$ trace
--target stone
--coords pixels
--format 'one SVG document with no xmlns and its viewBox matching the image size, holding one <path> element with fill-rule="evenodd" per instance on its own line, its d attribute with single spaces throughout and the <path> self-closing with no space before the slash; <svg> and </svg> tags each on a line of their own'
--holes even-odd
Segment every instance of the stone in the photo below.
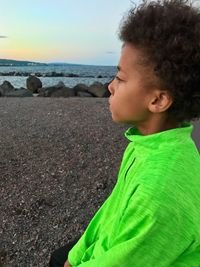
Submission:
<svg viewBox="0 0 200 267">
<path fill-rule="evenodd" d="M 81 91 L 78 91 L 77 94 L 78 97 L 93 97 L 90 93 Z"/>
<path fill-rule="evenodd" d="M 13 85 L 8 81 L 4 81 L 0 86 L 0 95 L 3 96 L 6 94 L 4 93 L 10 92 L 15 90 Z"/>
<path fill-rule="evenodd" d="M 62 82 L 57 83 L 59 84 L 53 86 L 44 88 L 40 88 L 38 91 L 38 96 L 41 97 L 41 96 L 46 97 L 68 97 L 75 96 L 75 93 L 73 89 L 65 86 L 66 85 Z"/>
<path fill-rule="evenodd" d="M 33 93 L 29 90 L 27 89 L 16 89 L 16 90 L 8 92 L 4 94 L 4 97 L 33 97 Z"/>
<path fill-rule="evenodd" d="M 35 76 L 30 75 L 27 79 L 26 82 L 27 89 L 29 90 L 33 93 L 38 93 L 38 89 L 41 88 L 42 88 L 42 83 L 40 79 Z"/>
<path fill-rule="evenodd" d="M 78 92 L 84 92 L 88 93 L 88 89 L 89 87 L 87 85 L 80 83 L 78 84 L 77 85 L 73 87 L 73 89 L 75 93 L 75 95 L 78 95 Z"/>
<path fill-rule="evenodd" d="M 88 92 L 92 94 L 95 97 L 107 97 L 108 93 L 108 91 L 107 87 L 102 84 L 103 83 L 98 82 L 94 82 L 88 89 Z"/>
</svg>

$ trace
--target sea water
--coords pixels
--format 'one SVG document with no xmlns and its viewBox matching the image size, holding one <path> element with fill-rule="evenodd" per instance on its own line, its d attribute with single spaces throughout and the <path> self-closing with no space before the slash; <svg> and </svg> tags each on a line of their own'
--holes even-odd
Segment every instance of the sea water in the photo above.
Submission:
<svg viewBox="0 0 200 267">
<path fill-rule="evenodd" d="M 0 66 L 0 73 L 7 73 L 11 72 L 26 73 L 32 74 L 39 73 L 43 74 L 52 72 L 68 74 L 71 73 L 79 75 L 81 77 L 38 77 L 42 81 L 43 87 L 55 85 L 61 80 L 65 85 L 69 87 L 73 87 L 79 83 L 83 83 L 89 85 L 96 81 L 103 83 L 109 82 L 113 78 L 116 73 L 116 66 L 103 66 L 81 65 L 72 65 L 56 66 L 48 65 L 46 66 L 10 66 L 8 67 Z M 0 85 L 6 80 L 10 82 L 16 89 L 21 87 L 26 88 L 26 80 L 28 76 L 0 76 Z M 99 75 L 103 78 L 98 78 Z M 87 77 L 91 75 L 93 77 Z"/>
</svg>

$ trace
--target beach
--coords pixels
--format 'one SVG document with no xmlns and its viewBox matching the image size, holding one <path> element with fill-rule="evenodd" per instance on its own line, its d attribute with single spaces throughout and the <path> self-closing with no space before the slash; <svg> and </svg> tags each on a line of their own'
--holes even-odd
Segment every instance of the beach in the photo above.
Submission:
<svg viewBox="0 0 200 267">
<path fill-rule="evenodd" d="M 88 224 L 96 212 L 112 191 L 116 181 L 123 153 L 128 141 L 124 136 L 124 131 L 130 126 L 121 124 L 117 124 L 112 121 L 107 98 L 72 97 L 68 98 L 0 98 L 0 111 L 1 115 L 0 126 L 1 137 L 0 142 L 0 170 L 1 174 L 0 187 L 1 202 L 0 207 L 0 253 L 6 267 L 25 267 L 48 266 L 49 257 L 52 251 L 77 237 L 82 235 Z"/>
</svg>

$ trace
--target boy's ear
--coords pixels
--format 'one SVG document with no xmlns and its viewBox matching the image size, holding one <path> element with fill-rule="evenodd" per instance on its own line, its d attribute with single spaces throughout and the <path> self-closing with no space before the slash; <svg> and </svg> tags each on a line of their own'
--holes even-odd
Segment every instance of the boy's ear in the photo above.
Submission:
<svg viewBox="0 0 200 267">
<path fill-rule="evenodd" d="M 158 113 L 166 111 L 172 104 L 173 102 L 173 100 L 168 91 L 164 91 L 156 90 L 152 96 L 151 100 L 150 100 L 148 108 L 153 113 Z"/>
</svg>

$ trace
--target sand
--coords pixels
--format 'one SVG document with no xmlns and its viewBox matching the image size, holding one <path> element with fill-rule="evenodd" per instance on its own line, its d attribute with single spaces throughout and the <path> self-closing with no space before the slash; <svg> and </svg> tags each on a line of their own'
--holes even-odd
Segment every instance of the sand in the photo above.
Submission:
<svg viewBox="0 0 200 267">
<path fill-rule="evenodd" d="M 0 253 L 4 261 L 4 266 L 13 267 L 48 266 L 51 251 L 82 235 L 88 224 L 96 212 L 110 194 L 116 182 L 123 152 L 129 141 L 124 137 L 124 132 L 129 126 L 113 123 L 109 109 L 107 98 L 81 98 L 77 97 L 65 98 L 35 98 L 0 98 L 0 131 L 1 135 L 0 144 L 0 195 L 1 199 L 0 206 Z"/>
</svg>

